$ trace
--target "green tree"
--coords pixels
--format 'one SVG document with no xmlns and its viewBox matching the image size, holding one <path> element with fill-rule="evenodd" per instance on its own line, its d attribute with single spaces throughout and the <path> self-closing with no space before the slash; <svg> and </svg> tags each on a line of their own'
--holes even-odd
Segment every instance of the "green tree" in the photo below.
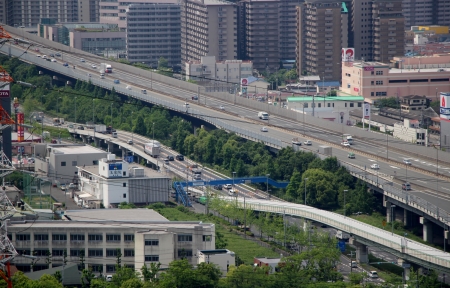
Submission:
<svg viewBox="0 0 450 288">
<path fill-rule="evenodd" d="M 144 282 L 150 282 L 148 281 L 154 282 L 158 282 L 158 280 L 156 277 L 158 272 L 159 272 L 161 264 L 159 263 L 150 263 L 150 267 L 149 267 L 145 264 L 142 266 L 141 271 L 142 276 L 144 280 Z"/>
<path fill-rule="evenodd" d="M 158 68 L 159 70 L 163 69 L 167 69 L 168 67 L 168 62 L 164 57 L 160 57 L 158 61 Z"/>
<path fill-rule="evenodd" d="M 295 170 L 291 177 L 290 181 L 286 189 L 286 195 L 288 200 L 291 201 L 295 202 L 295 200 L 299 198 L 299 194 L 301 193 L 301 188 L 302 178 L 300 173 L 296 170 Z"/>
<path fill-rule="evenodd" d="M 138 115 L 138 117 L 136 119 L 135 123 L 133 127 L 133 132 L 138 134 L 141 135 L 146 135 L 146 127 L 144 123 L 144 120 L 142 115 Z"/>
<path fill-rule="evenodd" d="M 90 286 L 92 280 L 94 279 L 95 275 L 92 271 L 92 268 L 88 268 L 90 269 L 84 269 L 83 268 L 81 277 L 82 287 L 85 288 L 86 288 Z"/>
</svg>

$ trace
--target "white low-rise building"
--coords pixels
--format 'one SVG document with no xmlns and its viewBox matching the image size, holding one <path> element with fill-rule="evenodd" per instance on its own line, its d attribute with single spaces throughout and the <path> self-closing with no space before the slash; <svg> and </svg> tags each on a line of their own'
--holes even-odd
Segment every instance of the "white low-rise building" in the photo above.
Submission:
<svg viewBox="0 0 450 288">
<path fill-rule="evenodd" d="M 252 76 L 253 70 L 253 64 L 251 61 L 235 60 L 216 61 L 215 56 L 202 56 L 200 61 L 192 61 L 186 62 L 186 80 L 192 80 L 202 82 L 219 81 L 225 83 L 240 83 L 240 79 Z"/>
<path fill-rule="evenodd" d="M 75 193 L 74 200 L 79 206 L 97 208 L 94 204 L 100 200 L 105 208 L 112 208 L 123 202 L 138 204 L 146 204 L 158 202 L 167 202 L 168 200 L 171 187 L 171 178 L 160 173 L 136 164 L 130 167 L 129 163 L 120 159 L 116 160 L 114 154 L 108 154 L 107 158 L 103 158 L 98 161 L 98 165 L 84 166 L 78 166 L 78 172 L 79 192 Z"/>
<path fill-rule="evenodd" d="M 193 256 L 199 250 L 210 250 L 215 248 L 215 225 L 196 221 L 184 222 L 170 221 L 152 209 L 83 209 L 79 210 L 66 211 L 62 220 L 43 221 L 39 220 L 35 221 L 31 225 L 23 221 L 11 221 L 8 225 L 8 237 L 18 252 L 24 255 L 36 255 L 38 259 L 35 264 L 31 266 L 31 259 L 18 256 L 12 262 L 19 270 L 27 272 L 32 269 L 36 271 L 63 265 L 64 253 L 68 254 L 65 261 L 82 265 L 82 257 L 84 264 L 83 269 L 91 268 L 96 275 L 100 274 L 107 275 L 115 272 L 117 257 L 120 251 L 122 264 L 140 271 L 143 265 L 148 266 L 152 263 L 161 263 L 161 268 L 167 268 L 171 261 L 187 258 L 191 265 L 197 265 L 197 258 Z M 50 265 L 46 260 L 48 250 L 51 254 Z"/>
<path fill-rule="evenodd" d="M 235 253 L 226 249 L 217 249 L 213 250 L 202 250 L 198 251 L 198 264 L 203 263 L 212 263 L 217 265 L 221 271 L 224 277 L 228 272 L 230 266 L 235 265 Z"/>
<path fill-rule="evenodd" d="M 420 128 L 418 120 L 404 119 L 404 123 L 400 122 L 394 124 L 393 136 L 402 140 L 420 145 L 428 146 L 428 131 L 424 128 Z"/>
</svg>

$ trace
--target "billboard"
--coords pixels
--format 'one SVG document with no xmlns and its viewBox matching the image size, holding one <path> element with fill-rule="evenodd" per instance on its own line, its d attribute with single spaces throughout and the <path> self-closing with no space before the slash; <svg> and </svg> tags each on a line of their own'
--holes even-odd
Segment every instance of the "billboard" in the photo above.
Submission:
<svg viewBox="0 0 450 288">
<path fill-rule="evenodd" d="M 365 102 L 364 104 L 363 117 L 364 118 L 370 118 L 370 104 Z"/>
<path fill-rule="evenodd" d="M 440 94 L 440 118 L 443 119 L 450 120 L 450 93 L 442 92 Z"/>
<path fill-rule="evenodd" d="M 18 113 L 17 114 L 17 120 L 16 120 L 18 125 L 17 126 L 17 141 L 19 142 L 23 142 L 24 140 L 24 127 L 21 125 L 19 124 L 24 124 L 24 113 L 20 112 Z"/>
<path fill-rule="evenodd" d="M 355 51 L 354 48 L 342 48 L 342 61 L 345 62 L 353 62 L 354 60 Z"/>
<path fill-rule="evenodd" d="M 110 163 L 109 166 L 109 170 L 108 177 L 110 178 L 114 178 L 123 177 L 122 174 L 122 163 Z"/>
<path fill-rule="evenodd" d="M 247 88 L 248 82 L 248 78 L 241 78 L 241 93 L 243 94 L 247 94 Z"/>
<path fill-rule="evenodd" d="M 0 90 L 0 98 L 9 98 L 10 96 L 9 85 L 8 85 L 5 87 L 9 89 L 7 90 Z"/>
</svg>

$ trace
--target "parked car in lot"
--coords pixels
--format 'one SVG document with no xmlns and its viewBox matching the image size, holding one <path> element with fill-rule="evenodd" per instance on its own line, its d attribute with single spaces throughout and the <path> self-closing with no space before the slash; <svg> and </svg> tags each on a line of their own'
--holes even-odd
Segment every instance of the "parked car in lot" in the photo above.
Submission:
<svg viewBox="0 0 450 288">
<path fill-rule="evenodd" d="M 97 66 L 94 64 L 91 65 L 91 66 L 93 69 L 97 69 Z"/>
<path fill-rule="evenodd" d="M 62 64 L 64 65 L 62 66 L 68 67 L 69 66 L 67 62 Z"/>
<path fill-rule="evenodd" d="M 57 62 L 57 60 L 53 58 L 52 57 L 51 62 Z"/>
<path fill-rule="evenodd" d="M 132 87 L 128 85 L 127 84 L 126 89 L 131 90 L 132 90 Z"/>
<path fill-rule="evenodd" d="M 379 165 L 377 164 L 373 164 L 369 167 L 372 169 L 376 170 L 380 169 Z"/>
<path fill-rule="evenodd" d="M 370 271 L 368 274 L 369 278 L 378 278 L 378 276 L 377 271 Z"/>
<path fill-rule="evenodd" d="M 180 154 L 179 154 L 175 157 L 176 159 L 176 160 L 180 161 L 184 161 L 184 156 Z"/>
<path fill-rule="evenodd" d="M 65 184 L 61 184 L 60 187 L 60 188 L 62 191 L 66 191 L 67 189 L 66 185 Z"/>
<path fill-rule="evenodd" d="M 55 56 L 60 57 L 62 55 L 59 53 L 55 53 Z"/>
<path fill-rule="evenodd" d="M 300 146 L 302 145 L 301 141 L 297 138 L 293 138 L 292 140 L 292 144 Z"/>
<path fill-rule="evenodd" d="M 85 59 L 83 58 L 80 59 L 81 62 L 85 62 Z"/>
</svg>

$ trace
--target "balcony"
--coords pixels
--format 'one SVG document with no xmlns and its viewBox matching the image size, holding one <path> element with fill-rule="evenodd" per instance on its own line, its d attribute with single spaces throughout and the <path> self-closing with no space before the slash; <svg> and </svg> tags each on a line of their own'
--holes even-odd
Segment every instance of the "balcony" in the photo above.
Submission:
<svg viewBox="0 0 450 288">
<path fill-rule="evenodd" d="M 47 240 L 40 240 L 38 241 L 34 241 L 34 247 L 48 247 L 49 245 L 49 241 Z"/>
<path fill-rule="evenodd" d="M 67 246 L 67 240 L 53 240 L 52 242 L 52 246 Z"/>
<path fill-rule="evenodd" d="M 83 246 L 85 245 L 85 241 L 70 241 L 70 245 L 73 246 Z"/>
</svg>

